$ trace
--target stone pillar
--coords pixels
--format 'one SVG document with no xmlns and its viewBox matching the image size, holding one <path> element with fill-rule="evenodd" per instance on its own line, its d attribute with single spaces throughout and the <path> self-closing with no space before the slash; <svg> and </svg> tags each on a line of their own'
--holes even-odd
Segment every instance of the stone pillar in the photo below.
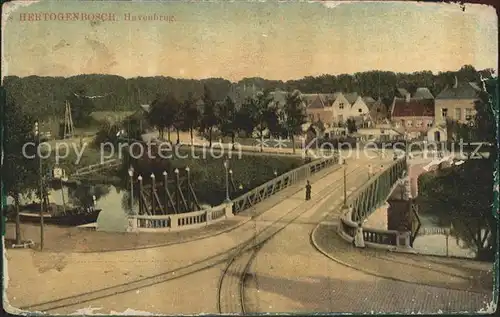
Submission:
<svg viewBox="0 0 500 317">
<path fill-rule="evenodd" d="M 411 233 L 410 231 L 407 231 L 403 232 L 398 232 L 397 234 L 396 243 L 397 247 L 400 247 L 409 248 L 410 246 Z"/>
<path fill-rule="evenodd" d="M 177 230 L 179 226 L 178 225 L 178 216 L 176 215 L 171 215 L 170 218 L 170 229 L 173 230 Z"/>
<path fill-rule="evenodd" d="M 225 205 L 224 209 L 225 211 L 225 217 L 228 218 L 235 216 L 233 215 L 233 211 L 232 206 L 233 208 L 233 203 L 231 202 L 226 202 Z"/>
<path fill-rule="evenodd" d="M 138 219 L 134 216 L 130 216 L 129 215 L 128 220 L 127 232 L 136 232 L 138 229 Z"/>
</svg>

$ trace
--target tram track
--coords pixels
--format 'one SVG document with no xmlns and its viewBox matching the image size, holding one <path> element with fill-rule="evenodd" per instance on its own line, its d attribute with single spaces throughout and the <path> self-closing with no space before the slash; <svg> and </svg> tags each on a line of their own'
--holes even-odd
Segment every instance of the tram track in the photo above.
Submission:
<svg viewBox="0 0 500 317">
<path fill-rule="evenodd" d="M 281 226 L 266 236 L 264 232 L 273 226 L 277 221 L 268 226 L 255 237 L 250 245 L 240 247 L 228 260 L 219 279 L 217 294 L 217 309 L 220 314 L 243 314 L 247 313 L 245 302 L 245 283 L 250 267 L 259 251 L 266 243 L 291 224 L 303 214 L 315 206 L 323 202 L 330 195 L 343 187 L 343 183 L 339 185 L 336 181 L 343 180 L 341 176 L 315 196 L 313 202 L 305 202 L 296 207 L 281 217 L 280 220 L 288 216 L 290 219 L 283 221 Z M 364 166 L 359 166 L 347 174 L 349 176 L 359 176 L 364 174 Z M 307 204 L 306 208 L 303 207 Z"/>
<path fill-rule="evenodd" d="M 63 298 L 25 306 L 19 309 L 33 312 L 38 311 L 49 312 L 59 309 L 66 308 L 137 290 L 143 288 L 178 279 L 212 268 L 220 264 L 227 263 L 236 263 L 235 260 L 245 252 L 254 250 L 269 240 L 282 230 L 297 218 L 305 211 L 300 212 L 296 216 L 294 212 L 303 207 L 303 203 L 280 217 L 267 226 L 262 229 L 251 238 L 238 245 L 218 254 L 208 257 L 191 264 L 162 273 L 130 282 Z M 319 194 L 312 196 L 315 200 L 314 205 L 320 202 L 324 197 L 328 195 L 330 190 L 340 188 L 344 185 L 334 184 L 341 180 L 342 175 L 332 184 L 323 189 Z M 255 255 L 247 260 L 246 264 L 243 270 L 246 275 L 252 259 Z M 273 231 L 268 230 L 284 222 L 286 224 Z M 351 175 L 363 167 L 359 166 L 346 175 Z M 330 172 L 322 177 L 327 177 L 337 171 L 337 167 Z M 288 221 L 283 220 L 292 213 L 294 213 L 292 219 Z M 226 264 L 227 268 L 224 271 L 226 276 L 230 271 L 230 267 Z M 243 295 L 244 288 L 240 286 L 239 294 Z M 224 309 L 218 299 L 218 308 Z M 221 287 L 223 280 L 222 276 L 219 283 Z M 220 290 L 217 291 L 219 299 Z M 244 297 L 242 297 L 241 302 L 244 302 Z M 315 199 L 320 196 L 318 200 Z"/>
</svg>

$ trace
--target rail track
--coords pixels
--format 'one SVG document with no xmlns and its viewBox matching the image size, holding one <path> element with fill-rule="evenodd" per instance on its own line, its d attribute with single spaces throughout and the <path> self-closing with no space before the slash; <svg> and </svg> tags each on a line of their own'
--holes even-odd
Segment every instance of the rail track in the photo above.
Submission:
<svg viewBox="0 0 500 317">
<path fill-rule="evenodd" d="M 234 305 L 221 302 L 221 292 L 224 281 L 224 276 L 228 276 L 229 272 L 232 272 L 231 267 L 245 262 L 243 269 L 239 269 L 240 273 L 246 275 L 252 261 L 256 254 L 258 248 L 281 231 L 306 211 L 302 202 L 302 204 L 283 215 L 262 229 L 251 238 L 230 249 L 185 266 L 152 276 L 126 283 L 59 299 L 39 303 L 22 307 L 20 309 L 33 312 L 38 311 L 49 312 L 59 309 L 66 308 L 133 291 L 158 284 L 174 280 L 209 269 L 224 263 L 228 263 L 219 281 L 218 296 L 218 307 L 219 311 L 227 310 L 227 305 Z M 341 182 L 337 182 L 327 187 L 317 194 L 312 197 L 314 201 L 312 204 L 308 202 L 309 208 L 317 204 L 324 198 L 330 194 L 333 189 L 343 188 Z M 244 286 L 240 282 L 245 276 L 240 276 L 237 280 L 237 284 L 239 289 L 236 293 L 240 294 L 240 311 L 244 311 Z M 247 251 L 251 251 L 251 256 L 245 260 L 236 261 Z M 362 166 L 357 167 L 346 175 L 358 174 Z M 339 169 L 337 167 L 322 177 L 326 177 Z M 338 177 L 337 181 L 341 181 L 342 177 Z M 274 228 L 277 224 L 279 228 Z M 262 215 L 266 215 L 265 211 Z M 285 224 L 280 226 L 284 222 Z"/>
<path fill-rule="evenodd" d="M 250 267 L 261 248 L 276 235 L 287 227 L 303 214 L 313 207 L 321 203 L 327 197 L 337 190 L 343 188 L 343 184 L 339 184 L 335 182 L 325 188 L 313 198 L 312 202 L 305 202 L 288 212 L 270 225 L 266 227 L 250 241 L 245 245 L 241 245 L 228 260 L 219 279 L 217 294 L 217 309 L 220 314 L 244 314 L 248 312 L 245 305 L 245 295 L 244 293 L 245 283 Z M 359 166 L 346 175 L 356 176 L 363 175 L 365 167 Z M 338 177 L 337 180 L 341 181 L 343 177 Z M 276 228 L 274 224 L 281 224 Z"/>
</svg>

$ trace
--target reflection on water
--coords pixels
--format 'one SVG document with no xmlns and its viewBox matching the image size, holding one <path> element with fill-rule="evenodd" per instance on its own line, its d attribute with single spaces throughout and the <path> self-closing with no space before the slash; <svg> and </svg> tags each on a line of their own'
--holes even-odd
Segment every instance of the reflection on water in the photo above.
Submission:
<svg viewBox="0 0 500 317">
<path fill-rule="evenodd" d="M 98 230 L 103 231 L 115 231 L 124 232 L 127 227 L 127 215 L 132 212 L 130 205 L 130 196 L 128 191 L 111 185 L 88 185 L 84 184 L 79 186 L 53 188 L 48 190 L 49 202 L 61 205 L 65 204 L 67 208 L 71 208 L 81 206 L 89 206 L 93 204 L 93 195 L 96 199 L 96 208 L 102 210 L 97 220 Z M 34 202 L 38 202 L 38 199 L 33 197 L 22 197 L 20 202 L 22 205 Z M 7 198 L 7 204 L 14 204 L 13 199 Z M 134 202 L 134 212 L 138 211 L 137 202 Z"/>
<path fill-rule="evenodd" d="M 416 238 L 414 242 L 413 248 L 417 251 L 421 253 L 446 256 L 447 254 L 450 256 L 465 257 L 474 258 L 476 255 L 476 250 L 472 249 L 461 239 L 457 235 L 453 230 L 451 231 L 447 242 L 447 238 L 446 234 L 431 234 L 427 235 L 423 234 L 426 229 L 439 228 L 449 228 L 442 225 L 443 221 L 444 220 L 435 215 L 425 214 L 420 213 L 419 216 L 421 223 L 420 234 Z"/>
</svg>

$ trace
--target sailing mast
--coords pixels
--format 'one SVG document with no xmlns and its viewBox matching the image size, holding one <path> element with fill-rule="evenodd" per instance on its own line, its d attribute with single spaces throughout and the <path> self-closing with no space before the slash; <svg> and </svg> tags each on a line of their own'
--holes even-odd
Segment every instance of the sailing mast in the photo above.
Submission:
<svg viewBox="0 0 500 317">
<path fill-rule="evenodd" d="M 72 138 L 74 133 L 74 129 L 71 111 L 71 107 L 69 102 L 70 101 L 66 100 L 65 105 L 65 110 L 64 129 L 64 139 L 68 138 Z"/>
</svg>

